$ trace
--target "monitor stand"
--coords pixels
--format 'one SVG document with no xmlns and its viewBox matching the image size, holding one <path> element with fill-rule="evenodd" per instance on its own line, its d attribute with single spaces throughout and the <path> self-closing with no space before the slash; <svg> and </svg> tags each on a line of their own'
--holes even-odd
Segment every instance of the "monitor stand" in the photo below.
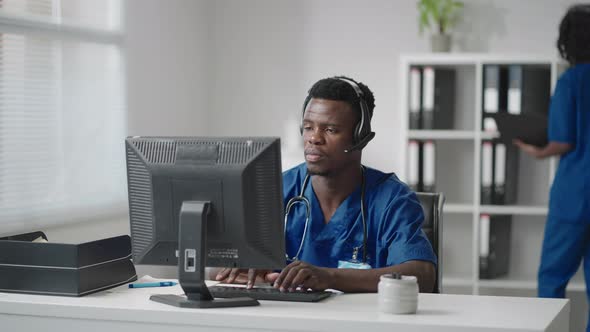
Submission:
<svg viewBox="0 0 590 332">
<path fill-rule="evenodd" d="M 234 298 L 213 298 L 208 289 L 205 282 L 205 265 L 206 249 L 207 219 L 209 212 L 210 202 L 204 201 L 184 201 L 180 210 L 179 236 L 178 267 L 179 277 L 179 283 L 185 292 L 186 296 L 166 294 L 156 295 L 152 295 L 149 299 L 157 302 L 184 308 L 211 308 L 228 307 L 253 306 L 260 305 L 258 301 L 254 299 L 246 297 Z"/>
</svg>

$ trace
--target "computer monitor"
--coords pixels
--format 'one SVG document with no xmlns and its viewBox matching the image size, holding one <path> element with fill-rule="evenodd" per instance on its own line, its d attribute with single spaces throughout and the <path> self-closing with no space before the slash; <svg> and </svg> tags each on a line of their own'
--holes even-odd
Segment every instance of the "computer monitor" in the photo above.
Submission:
<svg viewBox="0 0 590 332">
<path fill-rule="evenodd" d="M 286 264 L 285 256 L 280 139 L 271 137 L 136 137 L 126 138 L 126 152 L 130 224 L 133 260 L 135 264 L 178 265 L 178 278 L 186 296 L 164 295 L 152 296 L 152 300 L 183 307 L 218 307 L 256 305 L 258 301 L 251 299 L 213 299 L 205 284 L 205 266 L 268 269 L 282 269 Z"/>
</svg>

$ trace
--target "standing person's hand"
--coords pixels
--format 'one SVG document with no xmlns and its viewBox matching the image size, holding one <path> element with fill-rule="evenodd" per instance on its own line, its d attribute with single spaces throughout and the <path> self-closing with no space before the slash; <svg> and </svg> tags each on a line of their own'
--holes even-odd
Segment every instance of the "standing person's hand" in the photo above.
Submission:
<svg viewBox="0 0 590 332">
<path fill-rule="evenodd" d="M 225 268 L 220 270 L 216 276 L 214 280 L 226 283 L 233 283 L 246 284 L 248 288 L 252 288 L 256 281 L 269 283 L 273 283 L 280 274 L 269 270 L 244 269 L 232 268 Z"/>
<path fill-rule="evenodd" d="M 533 157 L 537 158 L 541 158 L 542 154 L 541 153 L 543 149 L 530 144 L 525 143 L 519 139 L 515 139 L 514 141 L 513 139 L 513 143 L 523 151 Z"/>
</svg>

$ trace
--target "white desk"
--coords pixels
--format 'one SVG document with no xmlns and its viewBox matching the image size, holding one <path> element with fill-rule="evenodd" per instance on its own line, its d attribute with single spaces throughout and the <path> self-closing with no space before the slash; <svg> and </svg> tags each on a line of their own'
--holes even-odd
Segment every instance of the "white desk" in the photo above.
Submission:
<svg viewBox="0 0 590 332">
<path fill-rule="evenodd" d="M 122 331 L 126 332 L 227 331 L 267 330 L 272 331 L 397 331 L 427 332 L 496 331 L 569 331 L 570 300 L 506 297 L 420 294 L 417 315 L 390 315 L 377 312 L 377 294 L 341 294 L 318 303 L 302 303 L 261 301 L 261 306 L 251 307 L 214 309 L 181 309 L 150 301 L 148 296 L 159 293 L 182 293 L 179 286 L 159 288 L 128 289 L 124 286 L 79 298 L 0 293 L 0 320 L 3 331 L 65 331 L 85 332 L 94 331 L 109 332 Z"/>
</svg>

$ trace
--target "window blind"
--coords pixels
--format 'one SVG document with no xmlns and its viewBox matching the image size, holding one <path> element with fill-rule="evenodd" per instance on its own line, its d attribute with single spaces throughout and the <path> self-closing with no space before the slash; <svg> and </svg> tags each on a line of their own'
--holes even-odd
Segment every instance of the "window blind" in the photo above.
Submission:
<svg viewBox="0 0 590 332">
<path fill-rule="evenodd" d="M 120 8 L 115 1 L 0 0 L 0 94 L 0 233 L 40 228 L 50 225 L 78 221 L 86 221 L 126 214 L 126 188 L 123 139 L 126 134 L 123 53 L 118 43 L 104 42 L 105 33 L 120 34 L 116 29 L 120 24 L 113 22 L 113 17 L 119 17 Z M 72 22 L 67 29 L 59 29 L 66 21 Z"/>
</svg>

